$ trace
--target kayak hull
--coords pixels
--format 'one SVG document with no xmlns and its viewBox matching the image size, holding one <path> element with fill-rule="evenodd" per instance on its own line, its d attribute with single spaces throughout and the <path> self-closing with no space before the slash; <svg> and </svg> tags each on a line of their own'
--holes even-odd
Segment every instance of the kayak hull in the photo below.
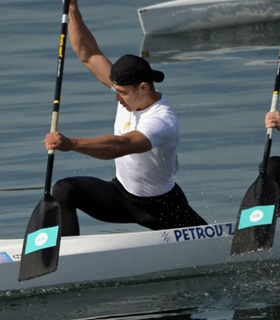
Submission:
<svg viewBox="0 0 280 320">
<path fill-rule="evenodd" d="M 260 22 L 280 20 L 280 2 L 277 0 L 175 0 L 161 3 L 137 9 L 139 19 L 143 34 L 168 34 L 185 32 L 194 30 L 211 29 Z"/>
<path fill-rule="evenodd" d="M 23 239 L 0 240 L 1 251 L 0 256 L 0 271 L 1 275 L 0 286 L 0 291 L 22 290 L 47 287 L 52 286 L 71 285 L 79 283 L 91 282 L 110 281 L 135 277 L 150 278 L 161 272 L 170 272 L 183 271 L 184 276 L 192 276 L 202 273 L 210 273 L 218 267 L 227 266 L 226 270 L 230 267 L 238 266 L 242 263 L 253 261 L 258 262 L 270 260 L 278 260 L 280 256 L 280 229 L 276 230 L 275 244 L 271 250 L 263 252 L 257 252 L 236 256 L 230 256 L 230 250 L 235 223 L 230 222 L 199 227 L 127 233 L 96 235 L 87 235 L 75 237 L 62 237 L 61 244 L 59 262 L 57 271 L 38 278 L 23 282 L 18 281 L 20 258 Z"/>
</svg>

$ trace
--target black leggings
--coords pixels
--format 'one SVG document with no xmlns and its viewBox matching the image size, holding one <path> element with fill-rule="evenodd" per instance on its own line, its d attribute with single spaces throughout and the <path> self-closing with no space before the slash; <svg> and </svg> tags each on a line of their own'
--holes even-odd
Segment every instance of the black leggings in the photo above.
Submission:
<svg viewBox="0 0 280 320">
<path fill-rule="evenodd" d="M 207 224 L 205 220 L 198 215 L 189 205 L 187 200 L 181 188 L 176 183 L 172 190 L 164 195 L 152 197 L 137 197 L 127 192 L 116 178 L 109 182 L 93 177 L 69 177 L 59 181 L 54 185 L 53 192 L 54 198 L 60 203 L 62 214 L 62 236 L 79 235 L 79 224 L 76 209 L 79 209 L 92 217 L 105 222 L 126 223 L 136 223 L 145 227 L 155 230 L 203 225 Z"/>
</svg>

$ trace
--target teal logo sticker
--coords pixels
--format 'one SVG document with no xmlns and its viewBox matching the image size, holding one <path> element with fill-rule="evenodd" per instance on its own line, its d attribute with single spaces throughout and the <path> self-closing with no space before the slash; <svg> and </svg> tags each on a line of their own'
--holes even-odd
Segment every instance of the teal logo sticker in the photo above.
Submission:
<svg viewBox="0 0 280 320">
<path fill-rule="evenodd" d="M 268 205 L 264 206 L 257 206 L 247 209 L 241 211 L 241 215 L 238 228 L 239 230 L 242 229 L 256 226 L 267 225 L 272 223 L 274 211 L 275 209 L 275 205 Z"/>
<path fill-rule="evenodd" d="M 28 234 L 26 243 L 25 254 L 32 253 L 32 252 L 47 248 L 52 247 L 56 245 L 57 241 L 59 226 L 54 226 L 56 227 L 44 228 L 39 230 L 35 232 Z"/>
</svg>

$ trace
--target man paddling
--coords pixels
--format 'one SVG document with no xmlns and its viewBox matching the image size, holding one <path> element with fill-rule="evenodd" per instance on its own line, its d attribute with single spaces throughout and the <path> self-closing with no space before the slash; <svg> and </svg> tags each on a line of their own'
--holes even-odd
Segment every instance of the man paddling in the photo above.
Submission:
<svg viewBox="0 0 280 320">
<path fill-rule="evenodd" d="M 163 95 L 155 90 L 154 82 L 161 83 L 164 79 L 164 75 L 161 71 L 153 70 L 147 61 L 134 55 L 127 55 L 123 56 L 113 64 L 103 55 L 94 37 L 85 25 L 78 7 L 76 0 L 72 0 L 70 5 L 68 30 L 72 47 L 82 63 L 93 73 L 100 82 L 114 91 L 118 104 L 113 135 L 109 135 L 92 138 L 84 138 L 68 137 L 58 132 L 47 134 L 44 142 L 47 149 L 56 149 L 62 151 L 73 151 L 100 159 L 115 159 L 116 175 L 111 181 L 106 181 L 93 177 L 71 177 L 60 180 L 54 185 L 53 196 L 60 203 L 62 215 L 62 236 L 79 235 L 79 225 L 77 215 L 78 208 L 92 217 L 102 221 L 121 223 L 135 223 L 154 230 L 207 224 L 190 206 L 182 190 L 174 180 L 174 176 L 177 170 L 177 147 L 179 140 L 178 119 Z"/>
</svg>

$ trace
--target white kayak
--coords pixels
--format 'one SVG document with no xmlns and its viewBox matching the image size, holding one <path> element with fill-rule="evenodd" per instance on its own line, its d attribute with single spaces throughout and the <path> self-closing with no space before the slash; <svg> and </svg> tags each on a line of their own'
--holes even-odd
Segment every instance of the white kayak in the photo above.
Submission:
<svg viewBox="0 0 280 320">
<path fill-rule="evenodd" d="M 23 239 L 12 239 L 0 240 L 0 291 L 21 290 L 66 285 L 71 285 L 92 282 L 108 281 L 132 278 L 138 277 L 148 279 L 159 273 L 166 273 L 180 271 L 186 276 L 190 276 L 214 272 L 218 268 L 224 267 L 227 271 L 231 268 L 240 268 L 240 263 L 245 266 L 251 262 L 272 261 L 280 259 L 280 228 L 277 227 L 273 248 L 267 251 L 257 252 L 235 256 L 230 256 L 230 251 L 235 223 L 220 223 L 199 227 L 194 227 L 156 231 L 144 231 L 140 232 L 93 235 L 86 235 L 62 238 L 58 268 L 56 272 L 24 282 L 18 282 L 20 256 Z"/>
<path fill-rule="evenodd" d="M 208 29 L 259 22 L 272 21 L 280 19 L 280 0 L 175 0 L 161 3 L 137 9 L 142 30 L 144 34 L 161 34 L 176 33 L 202 29 Z"/>
</svg>

